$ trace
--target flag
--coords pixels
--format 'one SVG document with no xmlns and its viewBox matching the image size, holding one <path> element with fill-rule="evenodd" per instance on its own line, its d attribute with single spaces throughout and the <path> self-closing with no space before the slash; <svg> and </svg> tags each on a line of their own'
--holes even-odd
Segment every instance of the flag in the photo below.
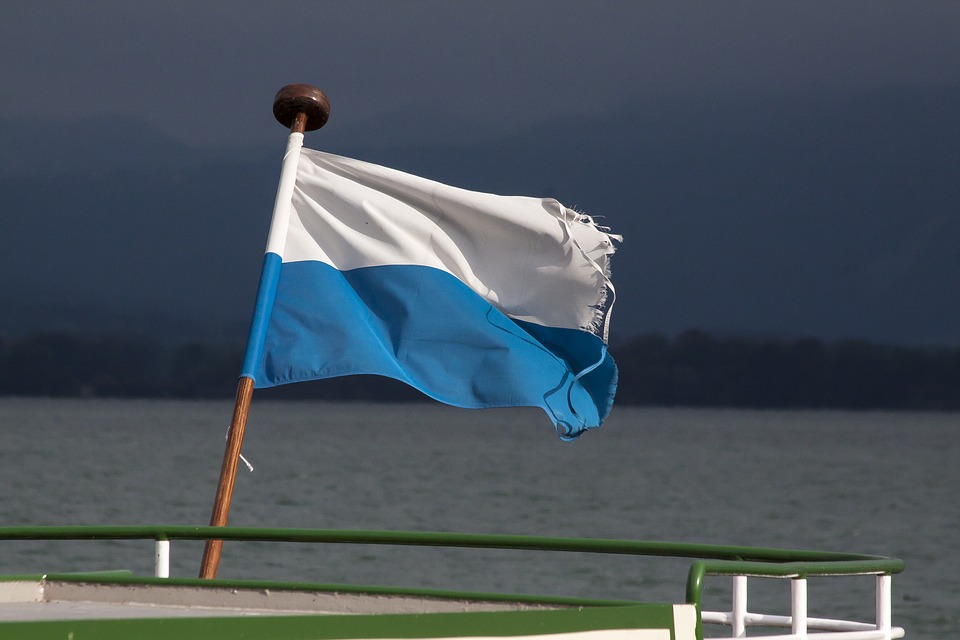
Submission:
<svg viewBox="0 0 960 640">
<path fill-rule="evenodd" d="M 256 388 L 355 374 L 375 374 L 401 380 L 440 402 L 467 408 L 538 406 L 545 410 L 563 439 L 574 438 L 588 428 L 599 426 L 611 408 L 618 370 L 605 345 L 612 295 L 608 264 L 617 238 L 591 219 L 550 199 L 502 196 L 460 189 L 384 167 L 308 149 L 287 150 L 298 155 L 289 203 L 282 202 L 283 176 L 263 267 L 260 289 L 242 374 L 252 378 Z"/>
</svg>

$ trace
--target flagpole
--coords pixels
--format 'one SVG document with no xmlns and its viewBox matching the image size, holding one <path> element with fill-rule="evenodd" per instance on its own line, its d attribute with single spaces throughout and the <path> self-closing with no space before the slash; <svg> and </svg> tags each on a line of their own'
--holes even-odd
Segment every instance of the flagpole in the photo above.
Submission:
<svg viewBox="0 0 960 640">
<path fill-rule="evenodd" d="M 210 522 L 210 526 L 225 526 L 232 497 L 245 428 L 249 412 L 254 386 L 254 378 L 244 374 L 238 381 L 234 410 L 229 430 Z M 273 112 L 278 121 L 290 130 L 291 139 L 297 138 L 298 146 L 304 132 L 318 129 L 325 124 L 329 116 L 330 105 L 327 96 L 320 90 L 308 84 L 292 84 L 285 86 L 276 94 L 273 105 Z M 205 545 L 200 570 L 200 578 L 216 578 L 222 550 L 222 540 L 208 540 Z M 274 218 L 280 206 L 289 207 L 288 194 L 283 194 L 280 188 L 274 210 Z M 289 184 L 295 177 L 287 175 L 289 164 L 285 160 L 280 181 L 282 185 Z M 254 341 L 248 342 L 248 356 Z M 288 143 L 288 156 L 292 151 Z"/>
</svg>

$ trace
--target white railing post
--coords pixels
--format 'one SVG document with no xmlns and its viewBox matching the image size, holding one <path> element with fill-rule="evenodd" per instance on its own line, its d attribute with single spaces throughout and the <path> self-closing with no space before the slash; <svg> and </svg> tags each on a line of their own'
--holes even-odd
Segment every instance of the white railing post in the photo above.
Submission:
<svg viewBox="0 0 960 640">
<path fill-rule="evenodd" d="M 791 612 L 791 627 L 793 635 L 805 636 L 807 632 L 808 604 L 807 601 L 807 582 L 805 578 L 796 578 L 791 580 L 791 593 L 792 597 Z"/>
<path fill-rule="evenodd" d="M 746 622 L 748 591 L 747 576 L 733 576 L 732 581 L 732 637 L 737 638 L 741 638 L 746 636 Z"/>
<path fill-rule="evenodd" d="M 876 621 L 877 629 L 886 632 L 885 638 L 891 638 L 890 634 L 892 625 L 892 599 L 891 594 L 892 576 L 888 575 L 876 575 Z"/>
<path fill-rule="evenodd" d="M 155 576 L 161 578 L 169 578 L 170 546 L 169 540 L 163 539 L 156 540 L 155 563 Z"/>
</svg>

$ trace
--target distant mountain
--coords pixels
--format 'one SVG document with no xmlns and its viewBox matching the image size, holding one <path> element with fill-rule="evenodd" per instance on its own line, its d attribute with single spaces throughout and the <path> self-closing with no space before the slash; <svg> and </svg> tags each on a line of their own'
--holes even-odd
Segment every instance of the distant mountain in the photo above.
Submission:
<svg viewBox="0 0 960 640">
<path fill-rule="evenodd" d="M 0 330 L 15 331 L 28 327 L 53 328 L 102 328 L 133 321 L 139 330 L 156 329 L 156 319 L 172 320 L 175 326 L 192 326 L 205 335 L 246 324 L 256 285 L 278 170 L 277 164 L 252 155 L 222 158 L 215 164 L 199 158 L 206 154 L 174 146 L 161 152 L 144 148 L 121 163 L 103 157 L 109 149 L 89 148 L 90 162 L 59 174 L 6 177 L 0 178 L 0 235 L 8 245 L 0 259 L 0 301 L 8 311 L 0 322 Z M 140 164 L 140 156 L 153 157 Z"/>
<path fill-rule="evenodd" d="M 626 239 L 613 264 L 617 293 L 613 333 L 621 339 L 651 331 L 675 334 L 692 326 L 716 332 L 871 339 L 886 342 L 960 344 L 960 180 L 960 84 L 944 87 L 895 89 L 859 95 L 730 96 L 724 101 L 633 104 L 613 113 L 550 123 L 473 145 L 430 143 L 385 148 L 358 131 L 356 145 L 332 150 L 470 188 L 551 197 L 598 216 Z M 84 122 L 38 130 L 23 123 L 0 123 L 0 239 L 0 334 L 62 328 L 76 330 L 123 327 L 154 335 L 163 330 L 176 337 L 242 337 L 251 307 L 283 148 L 282 129 L 273 148 L 189 148 L 135 123 Z M 308 136 L 307 145 L 325 148 L 322 132 Z"/>
</svg>

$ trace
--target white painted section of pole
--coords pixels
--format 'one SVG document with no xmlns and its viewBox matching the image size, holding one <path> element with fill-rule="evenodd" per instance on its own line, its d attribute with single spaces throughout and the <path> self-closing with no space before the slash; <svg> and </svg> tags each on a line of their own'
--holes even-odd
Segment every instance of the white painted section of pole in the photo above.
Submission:
<svg viewBox="0 0 960 640">
<path fill-rule="evenodd" d="M 290 215 L 300 156 L 304 137 L 303 133 L 291 132 L 289 136 L 286 151 L 282 163 L 280 179 L 276 196 L 266 248 L 266 252 L 271 252 L 283 257 Z"/>
<path fill-rule="evenodd" d="M 892 576 L 888 575 L 878 575 L 876 578 L 876 622 L 878 630 L 890 631 L 892 624 Z"/>
<path fill-rule="evenodd" d="M 170 540 L 156 540 L 155 567 L 155 576 L 161 578 L 169 578 L 170 550 Z"/>
<path fill-rule="evenodd" d="M 732 637 L 739 638 L 746 637 L 746 627 L 747 607 L 748 591 L 747 576 L 734 576 L 732 586 Z"/>
<path fill-rule="evenodd" d="M 807 591 L 807 581 L 803 578 L 796 578 L 791 580 L 791 616 L 792 620 L 791 629 L 793 634 L 801 637 L 805 637 L 807 633 L 807 616 L 808 612 Z"/>
</svg>

